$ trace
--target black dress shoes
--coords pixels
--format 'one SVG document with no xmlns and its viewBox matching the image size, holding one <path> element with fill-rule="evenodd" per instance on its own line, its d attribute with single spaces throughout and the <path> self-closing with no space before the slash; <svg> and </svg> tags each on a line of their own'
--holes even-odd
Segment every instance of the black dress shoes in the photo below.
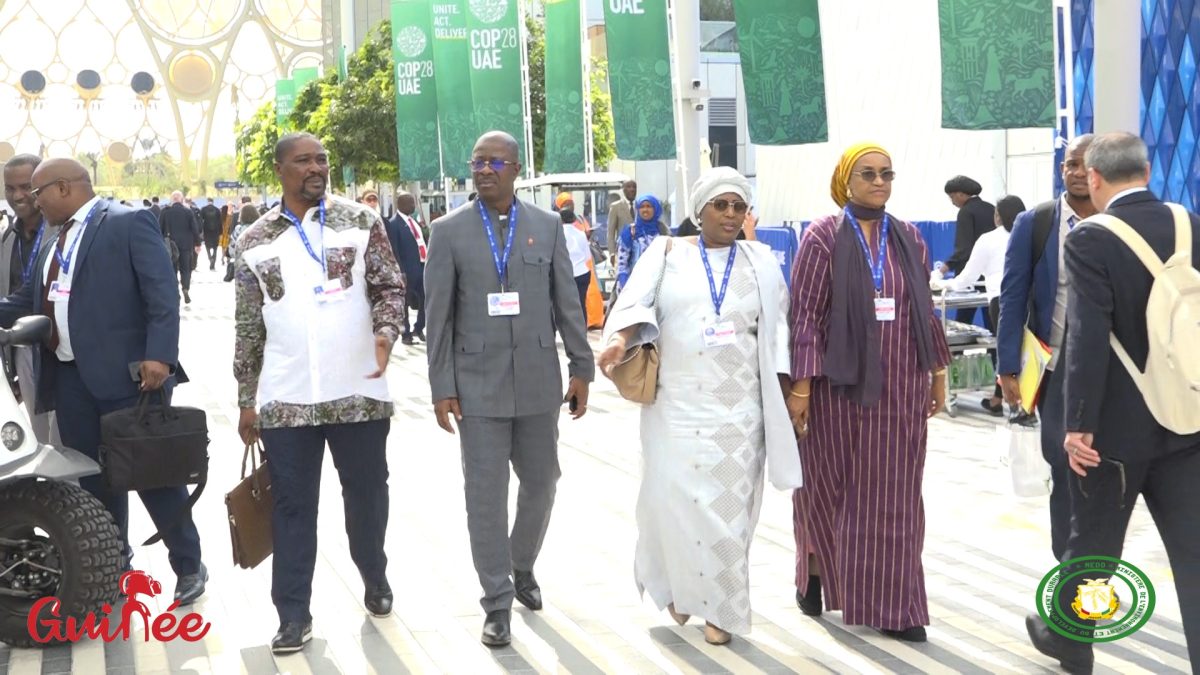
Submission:
<svg viewBox="0 0 1200 675">
<path fill-rule="evenodd" d="M 810 575 L 808 580 L 807 591 L 802 595 L 798 588 L 796 592 L 796 598 L 797 604 L 803 614 L 812 617 L 816 617 L 822 615 L 823 602 L 821 581 L 820 576 Z"/>
<path fill-rule="evenodd" d="M 206 583 L 209 577 L 205 566 L 202 562 L 197 573 L 179 577 L 174 595 L 174 599 L 178 601 L 180 606 L 186 606 L 192 604 L 204 594 Z"/>
<path fill-rule="evenodd" d="M 901 630 L 878 629 L 881 634 L 888 637 L 899 640 L 914 643 L 927 641 L 927 634 L 924 626 L 915 626 Z"/>
<path fill-rule="evenodd" d="M 537 611 L 542 609 L 543 604 L 539 586 L 534 576 L 532 571 L 526 571 L 514 570 L 513 577 L 514 577 L 515 595 L 516 599 L 522 604 L 531 610 Z"/>
<path fill-rule="evenodd" d="M 511 617 L 511 609 L 490 611 L 486 616 L 482 631 L 481 642 L 488 647 L 503 647 L 511 644 L 511 631 L 510 627 Z"/>
<path fill-rule="evenodd" d="M 393 596 L 392 591 L 386 580 L 379 584 L 367 587 L 364 596 L 364 605 L 371 616 L 378 618 L 383 618 L 388 616 L 392 613 Z"/>
<path fill-rule="evenodd" d="M 300 651 L 305 643 L 311 640 L 312 634 L 312 622 L 301 623 L 297 622 L 288 622 L 281 625 L 278 632 L 271 641 L 271 651 L 275 654 L 287 654 Z"/>
<path fill-rule="evenodd" d="M 1058 660 L 1062 668 L 1068 673 L 1082 675 L 1089 675 L 1093 672 L 1094 656 L 1091 645 L 1074 641 L 1054 633 L 1039 615 L 1029 614 L 1025 620 L 1027 631 L 1034 647 L 1041 653 L 1051 658 Z"/>
<path fill-rule="evenodd" d="M 422 342 L 427 342 L 425 334 L 422 329 L 414 332 L 414 337 Z"/>
</svg>

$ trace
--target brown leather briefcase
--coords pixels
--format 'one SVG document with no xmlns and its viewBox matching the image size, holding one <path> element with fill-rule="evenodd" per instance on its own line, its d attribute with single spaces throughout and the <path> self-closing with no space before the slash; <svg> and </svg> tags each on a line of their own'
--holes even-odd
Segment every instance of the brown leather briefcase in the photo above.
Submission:
<svg viewBox="0 0 1200 675">
<path fill-rule="evenodd" d="M 242 479 L 237 486 L 226 495 L 225 502 L 227 507 L 234 563 L 243 568 L 254 568 L 273 552 L 273 542 L 271 524 L 274 504 L 268 469 L 260 443 L 246 447 L 241 470 Z M 247 475 L 247 459 L 250 465 L 250 473 Z"/>
</svg>

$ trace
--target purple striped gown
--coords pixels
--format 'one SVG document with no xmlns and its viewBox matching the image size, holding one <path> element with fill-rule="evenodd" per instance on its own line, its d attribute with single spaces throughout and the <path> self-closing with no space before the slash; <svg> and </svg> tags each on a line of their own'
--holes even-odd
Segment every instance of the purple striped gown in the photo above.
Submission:
<svg viewBox="0 0 1200 675">
<path fill-rule="evenodd" d="M 813 378 L 809 436 L 801 444 L 801 457 L 805 472 L 805 487 L 794 491 L 794 523 L 797 548 L 796 585 L 803 592 L 807 589 L 810 553 L 819 561 L 825 609 L 843 611 L 844 624 L 898 630 L 929 623 L 921 554 L 924 537 L 924 516 L 921 492 L 927 440 L 926 404 L 931 400 L 931 373 L 919 369 L 911 321 L 931 321 L 938 355 L 937 369 L 951 360 L 942 327 L 935 316 L 913 317 L 908 292 L 926 292 L 926 288 L 908 289 L 900 266 L 889 251 L 884 267 L 883 296 L 896 298 L 896 321 L 884 322 L 881 329 L 882 397 L 876 407 L 864 408 L 834 393 L 822 376 L 837 218 L 831 215 L 813 222 L 804 233 L 793 272 L 791 313 L 793 379 Z M 909 223 L 892 221 L 914 234 L 928 270 L 928 251 L 918 230 Z M 878 227 L 870 244 L 873 257 L 878 255 Z"/>
</svg>

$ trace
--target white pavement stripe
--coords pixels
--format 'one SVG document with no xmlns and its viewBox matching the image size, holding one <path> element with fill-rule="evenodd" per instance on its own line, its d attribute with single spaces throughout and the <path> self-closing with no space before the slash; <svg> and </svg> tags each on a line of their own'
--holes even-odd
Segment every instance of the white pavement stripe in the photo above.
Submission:
<svg viewBox="0 0 1200 675">
<path fill-rule="evenodd" d="M 71 671 L 72 675 L 91 675 L 104 672 L 106 667 L 103 642 L 98 640 L 84 640 L 74 645 L 72 649 L 72 666 Z"/>
<path fill-rule="evenodd" d="M 13 649 L 10 655 L 8 665 L 8 675 L 40 675 L 42 667 L 42 651 L 39 649 Z"/>
</svg>

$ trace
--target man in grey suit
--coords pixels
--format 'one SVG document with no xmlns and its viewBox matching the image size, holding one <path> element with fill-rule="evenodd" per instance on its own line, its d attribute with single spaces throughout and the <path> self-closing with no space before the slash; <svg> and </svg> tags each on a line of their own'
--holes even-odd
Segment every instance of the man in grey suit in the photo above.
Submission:
<svg viewBox="0 0 1200 675">
<path fill-rule="evenodd" d="M 33 278 L 39 250 L 57 239 L 60 227 L 49 224 L 44 217 L 33 193 L 32 174 L 42 161 L 39 156 L 28 154 L 13 156 L 5 165 L 3 170 L 5 198 L 15 211 L 15 218 L 0 237 L 0 298 L 12 295 Z M 9 365 L 13 370 L 8 374 L 16 376 L 20 395 L 30 418 L 35 437 L 39 442 L 61 445 L 54 411 L 37 413 L 35 407 L 36 389 L 33 366 L 33 346 L 7 348 Z"/>
<path fill-rule="evenodd" d="M 542 608 L 541 593 L 532 571 L 548 526 L 560 471 L 557 456 L 559 408 L 567 401 L 576 420 L 586 412 L 589 386 L 595 370 L 559 216 L 514 198 L 514 184 L 521 171 L 517 142 L 507 133 L 492 131 L 480 137 L 472 153 L 472 177 L 479 196 L 434 222 L 425 271 L 429 377 L 438 425 L 452 434 L 451 415 L 457 421 L 461 444 L 469 534 L 473 560 L 483 591 L 481 602 L 486 614 L 481 641 L 492 648 L 509 644 L 513 596 L 533 611 Z M 520 481 L 515 520 L 510 537 L 507 505 L 510 461 Z M 569 384 L 564 398 L 555 331 L 557 325 L 569 357 Z"/>
<path fill-rule="evenodd" d="M 633 203 L 637 195 L 637 184 L 635 180 L 629 180 L 622 184 L 622 194 L 623 198 L 611 203 L 609 207 L 607 225 L 607 241 L 610 264 L 616 266 L 617 242 L 620 231 L 635 220 L 635 211 Z"/>
</svg>

